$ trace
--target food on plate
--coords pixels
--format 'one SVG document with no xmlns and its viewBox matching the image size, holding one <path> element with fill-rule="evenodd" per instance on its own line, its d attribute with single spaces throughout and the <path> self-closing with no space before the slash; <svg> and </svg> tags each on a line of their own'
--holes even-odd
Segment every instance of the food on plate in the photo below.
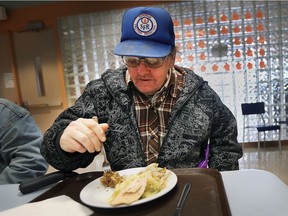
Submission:
<svg viewBox="0 0 288 216">
<path fill-rule="evenodd" d="M 141 176 L 134 175 L 130 177 L 132 178 L 127 178 L 127 180 L 117 185 L 116 186 L 114 193 L 112 195 L 110 203 L 111 205 L 130 204 L 137 200 L 141 197 L 145 190 L 147 184 L 147 180 L 148 176 L 143 177 Z"/>
<path fill-rule="evenodd" d="M 115 206 L 123 204 L 130 204 L 140 199 L 148 197 L 159 192 L 167 186 L 167 180 L 169 176 L 170 172 L 167 172 L 166 168 L 160 168 L 157 163 L 153 163 L 148 165 L 144 170 L 136 174 L 125 176 L 121 176 L 122 180 L 117 183 L 114 191 L 111 197 L 110 202 L 111 205 Z"/>
<path fill-rule="evenodd" d="M 108 187 L 115 188 L 116 185 L 122 182 L 122 178 L 119 174 L 118 172 L 108 171 L 106 172 L 104 172 L 104 174 L 100 179 L 101 183 L 105 186 Z"/>
</svg>

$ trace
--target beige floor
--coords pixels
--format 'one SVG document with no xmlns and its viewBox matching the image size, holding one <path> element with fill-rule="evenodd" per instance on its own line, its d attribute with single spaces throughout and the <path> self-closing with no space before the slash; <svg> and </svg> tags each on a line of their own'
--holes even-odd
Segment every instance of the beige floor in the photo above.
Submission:
<svg viewBox="0 0 288 216">
<path fill-rule="evenodd" d="M 288 146 L 282 146 L 282 154 L 283 155 L 279 156 L 278 148 L 272 147 L 261 148 L 261 152 L 260 154 L 262 158 L 258 159 L 258 153 L 257 148 L 250 147 L 244 149 L 244 153 L 243 157 L 239 161 L 239 165 L 241 170 L 248 169 L 258 169 L 265 170 L 271 172 L 277 176 L 285 183 L 288 185 Z M 99 154 L 95 159 L 93 163 L 88 167 L 84 169 L 75 170 L 79 173 L 103 170 L 102 165 L 104 158 L 102 154 Z M 51 166 L 47 173 L 55 171 Z"/>
<path fill-rule="evenodd" d="M 260 156 L 260 160 L 258 157 L 258 153 L 257 148 L 251 148 L 253 147 L 246 148 L 244 149 L 244 153 L 243 157 L 239 160 L 240 170 L 247 169 L 259 169 L 268 171 L 274 174 L 279 177 L 282 181 L 288 185 L 288 146 L 283 146 L 282 149 L 282 155 L 279 154 L 279 152 L 278 148 L 272 147 L 261 148 Z"/>
</svg>

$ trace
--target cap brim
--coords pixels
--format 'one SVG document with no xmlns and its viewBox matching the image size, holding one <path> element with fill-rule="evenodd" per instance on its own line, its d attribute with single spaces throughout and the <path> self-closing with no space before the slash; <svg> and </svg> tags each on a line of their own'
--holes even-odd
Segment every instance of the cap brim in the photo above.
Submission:
<svg viewBox="0 0 288 216">
<path fill-rule="evenodd" d="M 128 40 L 122 42 L 115 47 L 113 53 L 116 55 L 123 56 L 127 56 L 148 57 L 163 57 L 169 55 L 171 51 L 171 45 L 168 45 L 154 42 L 150 41 L 144 41 Z"/>
</svg>

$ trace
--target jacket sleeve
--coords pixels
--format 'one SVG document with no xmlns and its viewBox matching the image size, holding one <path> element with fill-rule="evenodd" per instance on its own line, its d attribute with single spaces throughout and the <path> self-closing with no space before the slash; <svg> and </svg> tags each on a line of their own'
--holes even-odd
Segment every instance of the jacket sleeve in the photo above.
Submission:
<svg viewBox="0 0 288 216">
<path fill-rule="evenodd" d="M 0 184 L 10 183 L 19 183 L 25 180 L 31 179 L 45 174 L 49 165 L 40 153 L 40 146 L 43 138 L 41 130 L 40 130 L 31 116 L 27 111 L 27 114 L 19 118 L 9 118 L 10 125 L 5 125 L 6 129 L 3 131 L 3 135 L 1 137 L 1 155 L 6 165 L 0 175 Z"/>
<path fill-rule="evenodd" d="M 97 115 L 94 105 L 90 96 L 89 89 L 89 83 L 86 89 L 82 95 L 78 98 L 73 106 L 63 111 L 57 118 L 51 127 L 45 132 L 43 142 L 41 148 L 41 152 L 51 166 L 58 170 L 65 171 L 71 171 L 80 168 L 84 168 L 88 166 L 94 159 L 97 153 L 91 153 L 87 152 L 83 153 L 70 153 L 63 151 L 60 147 L 59 141 L 62 134 L 64 130 L 71 122 L 80 118 L 90 118 L 95 115 Z"/>
<path fill-rule="evenodd" d="M 220 171 L 235 170 L 239 169 L 238 159 L 242 157 L 243 154 L 241 145 L 238 143 L 237 138 L 238 133 L 237 128 L 237 123 L 235 118 L 231 111 L 223 104 L 217 95 L 216 98 L 213 109 L 214 116 L 211 131 L 210 142 L 210 148 L 209 167 L 214 168 Z"/>
</svg>

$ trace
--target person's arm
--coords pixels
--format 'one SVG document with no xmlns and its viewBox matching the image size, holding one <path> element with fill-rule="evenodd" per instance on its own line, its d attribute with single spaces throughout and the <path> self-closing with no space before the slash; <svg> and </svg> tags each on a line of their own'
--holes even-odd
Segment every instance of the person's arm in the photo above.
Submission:
<svg viewBox="0 0 288 216">
<path fill-rule="evenodd" d="M 0 175 L 0 184 L 11 183 L 19 183 L 25 180 L 31 179 L 45 174 L 48 168 L 48 164 L 41 154 L 40 151 L 40 147 L 42 140 L 42 132 L 36 124 L 34 120 L 28 112 L 20 118 L 11 119 L 10 125 L 3 131 L 1 139 L 1 154 L 4 164 L 7 165 L 3 170 Z M 16 119 L 16 121 L 12 120 Z"/>
<path fill-rule="evenodd" d="M 237 128 L 237 123 L 235 118 L 231 111 L 223 104 L 217 96 L 213 107 L 214 111 L 214 119 L 212 127 L 210 141 L 211 141 L 210 150 L 209 166 L 216 169 L 220 171 L 231 170 L 235 170 L 239 169 L 239 165 L 238 161 L 242 156 L 243 154 L 241 145 L 238 143 L 237 138 L 238 133 Z"/>
<path fill-rule="evenodd" d="M 82 95 L 76 100 L 75 104 L 62 112 L 57 118 L 53 124 L 45 133 L 43 142 L 41 148 L 41 152 L 51 166 L 58 170 L 65 171 L 71 171 L 80 168 L 85 168 L 93 161 L 98 152 L 101 148 L 95 146 L 95 152 L 92 147 L 85 146 L 86 144 L 85 139 L 91 143 L 95 142 L 95 137 L 99 135 L 93 134 L 92 133 L 93 128 L 99 128 L 98 123 L 91 118 L 95 116 L 99 117 L 99 123 L 105 123 L 101 117 L 97 115 L 98 113 L 97 107 L 95 107 L 95 103 L 97 103 L 97 95 L 94 91 L 100 89 L 103 91 L 103 86 L 99 87 L 99 81 L 91 81 L 86 87 Z M 102 132 L 100 133 L 106 135 Z"/>
</svg>

